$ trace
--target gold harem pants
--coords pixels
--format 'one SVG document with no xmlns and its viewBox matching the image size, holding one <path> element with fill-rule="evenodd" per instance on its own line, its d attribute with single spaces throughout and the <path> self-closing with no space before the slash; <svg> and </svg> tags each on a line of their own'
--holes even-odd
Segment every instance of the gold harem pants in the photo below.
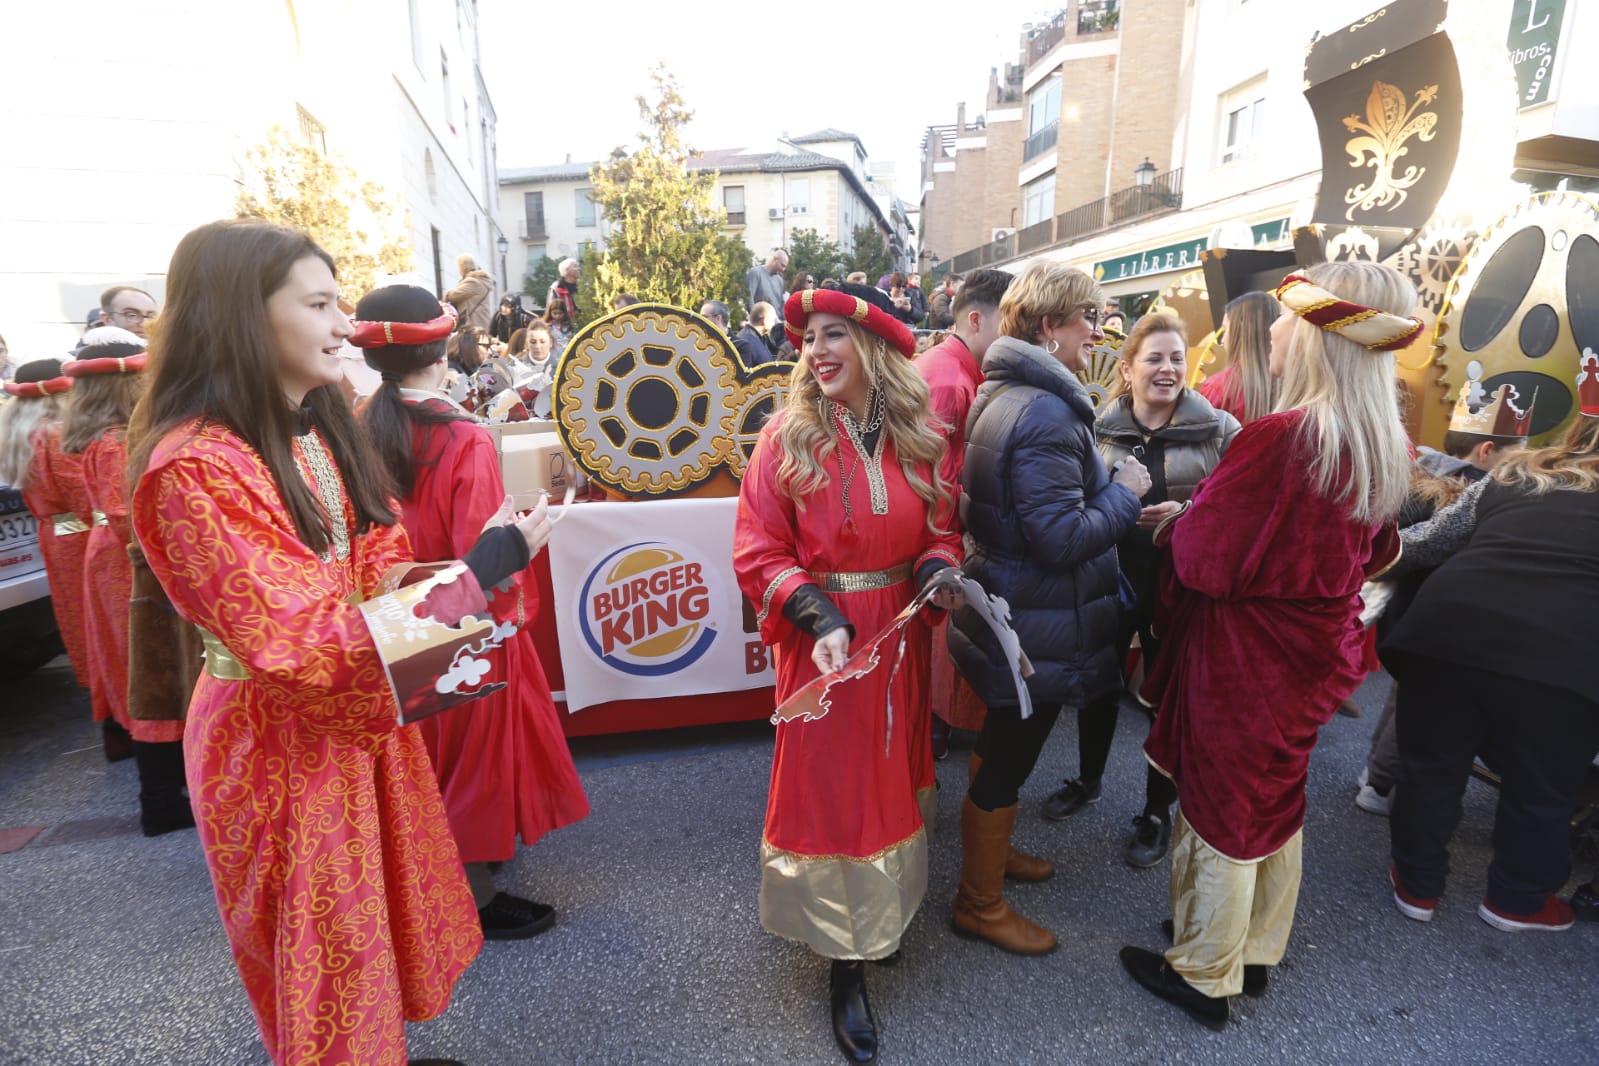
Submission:
<svg viewBox="0 0 1599 1066">
<path fill-rule="evenodd" d="M 1171 900 L 1175 940 L 1164 956 L 1173 969 L 1200 992 L 1211 997 L 1233 996 L 1242 990 L 1244 965 L 1276 965 L 1284 955 L 1294 919 L 1302 872 L 1302 829 L 1275 853 L 1249 863 L 1228 859 L 1203 841 L 1177 810 L 1171 852 Z"/>
</svg>

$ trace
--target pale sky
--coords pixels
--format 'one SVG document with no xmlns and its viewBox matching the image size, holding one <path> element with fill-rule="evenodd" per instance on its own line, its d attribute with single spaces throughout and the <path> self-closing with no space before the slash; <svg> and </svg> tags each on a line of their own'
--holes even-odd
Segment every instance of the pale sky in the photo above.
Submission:
<svg viewBox="0 0 1599 1066">
<path fill-rule="evenodd" d="M 918 201 L 919 144 L 926 126 L 954 123 L 957 102 L 966 101 L 969 120 L 982 112 L 990 68 L 1015 59 L 1022 23 L 1044 23 L 1063 6 L 1028 0 L 1001 0 L 946 6 L 964 13 L 935 20 L 932 5 L 874 2 L 792 5 L 706 0 L 685 4 L 504 0 L 478 0 L 482 70 L 498 117 L 499 162 L 502 169 L 605 157 L 617 145 L 633 145 L 641 124 L 633 97 L 651 91 L 648 71 L 662 58 L 675 74 L 695 118 L 686 131 L 689 145 L 702 150 L 741 147 L 774 149 L 782 132 L 797 136 L 831 126 L 860 136 L 871 162 L 894 161 L 898 195 L 910 205 Z"/>
</svg>

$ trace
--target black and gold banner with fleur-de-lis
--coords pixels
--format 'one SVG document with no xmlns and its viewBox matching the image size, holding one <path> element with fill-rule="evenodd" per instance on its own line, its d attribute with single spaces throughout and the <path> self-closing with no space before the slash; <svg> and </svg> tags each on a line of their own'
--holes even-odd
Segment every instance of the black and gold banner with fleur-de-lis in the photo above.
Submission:
<svg viewBox="0 0 1599 1066">
<path fill-rule="evenodd" d="M 1457 162 L 1462 132 L 1462 96 L 1457 56 L 1446 32 L 1439 31 L 1447 5 L 1440 0 L 1402 0 L 1315 42 L 1307 55 L 1305 95 L 1315 115 L 1322 153 L 1323 178 L 1314 221 L 1329 225 L 1416 229 L 1425 224 L 1445 192 Z"/>
</svg>

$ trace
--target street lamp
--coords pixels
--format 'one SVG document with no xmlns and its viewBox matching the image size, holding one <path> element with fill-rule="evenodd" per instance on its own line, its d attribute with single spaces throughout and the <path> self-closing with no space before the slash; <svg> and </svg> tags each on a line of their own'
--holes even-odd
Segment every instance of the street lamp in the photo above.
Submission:
<svg viewBox="0 0 1599 1066">
<path fill-rule="evenodd" d="M 1158 169 L 1152 163 L 1147 155 L 1143 162 L 1135 168 L 1135 182 L 1138 187 L 1148 187 L 1152 185 Z"/>
<path fill-rule="evenodd" d="M 509 241 L 503 233 L 496 240 L 496 247 L 499 253 L 501 261 L 502 289 L 508 288 L 507 256 L 509 245 Z"/>
</svg>

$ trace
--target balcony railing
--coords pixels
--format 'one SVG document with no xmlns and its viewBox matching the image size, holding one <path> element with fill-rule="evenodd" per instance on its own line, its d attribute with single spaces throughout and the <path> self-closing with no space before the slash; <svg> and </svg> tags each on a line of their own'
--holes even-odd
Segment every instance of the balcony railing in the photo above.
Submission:
<svg viewBox="0 0 1599 1066">
<path fill-rule="evenodd" d="M 1157 175 L 1149 185 L 1136 185 L 1115 191 L 1109 196 L 1061 214 L 1056 220 L 1055 241 L 1069 241 L 1149 215 L 1180 208 L 1182 195 L 1182 168 Z"/>
<path fill-rule="evenodd" d="M 1064 39 L 1066 28 L 1066 12 L 1062 9 L 1047 26 L 1037 31 L 1028 43 L 1026 61 L 1029 66 L 1041 59 L 1052 49 Z"/>
<path fill-rule="evenodd" d="M 1020 230 L 1017 235 L 1017 253 L 1022 254 L 1050 245 L 1054 240 L 1054 218 L 1050 217 Z"/>
<path fill-rule="evenodd" d="M 1182 168 L 1157 175 L 1149 185 L 1135 185 L 1115 191 L 1109 196 L 1034 224 L 1000 239 L 956 255 L 945 269 L 963 274 L 979 267 L 1001 262 L 1057 244 L 1066 243 L 1152 215 L 1178 210 L 1182 200 Z"/>
<path fill-rule="evenodd" d="M 1059 125 L 1057 120 L 1040 129 L 1028 136 L 1024 144 L 1024 152 L 1023 163 L 1027 162 L 1056 146 L 1058 138 Z"/>
<path fill-rule="evenodd" d="M 1119 29 L 1120 0 L 1091 0 L 1080 4 L 1077 19 L 1077 34 L 1082 35 L 1114 31 Z"/>
</svg>

